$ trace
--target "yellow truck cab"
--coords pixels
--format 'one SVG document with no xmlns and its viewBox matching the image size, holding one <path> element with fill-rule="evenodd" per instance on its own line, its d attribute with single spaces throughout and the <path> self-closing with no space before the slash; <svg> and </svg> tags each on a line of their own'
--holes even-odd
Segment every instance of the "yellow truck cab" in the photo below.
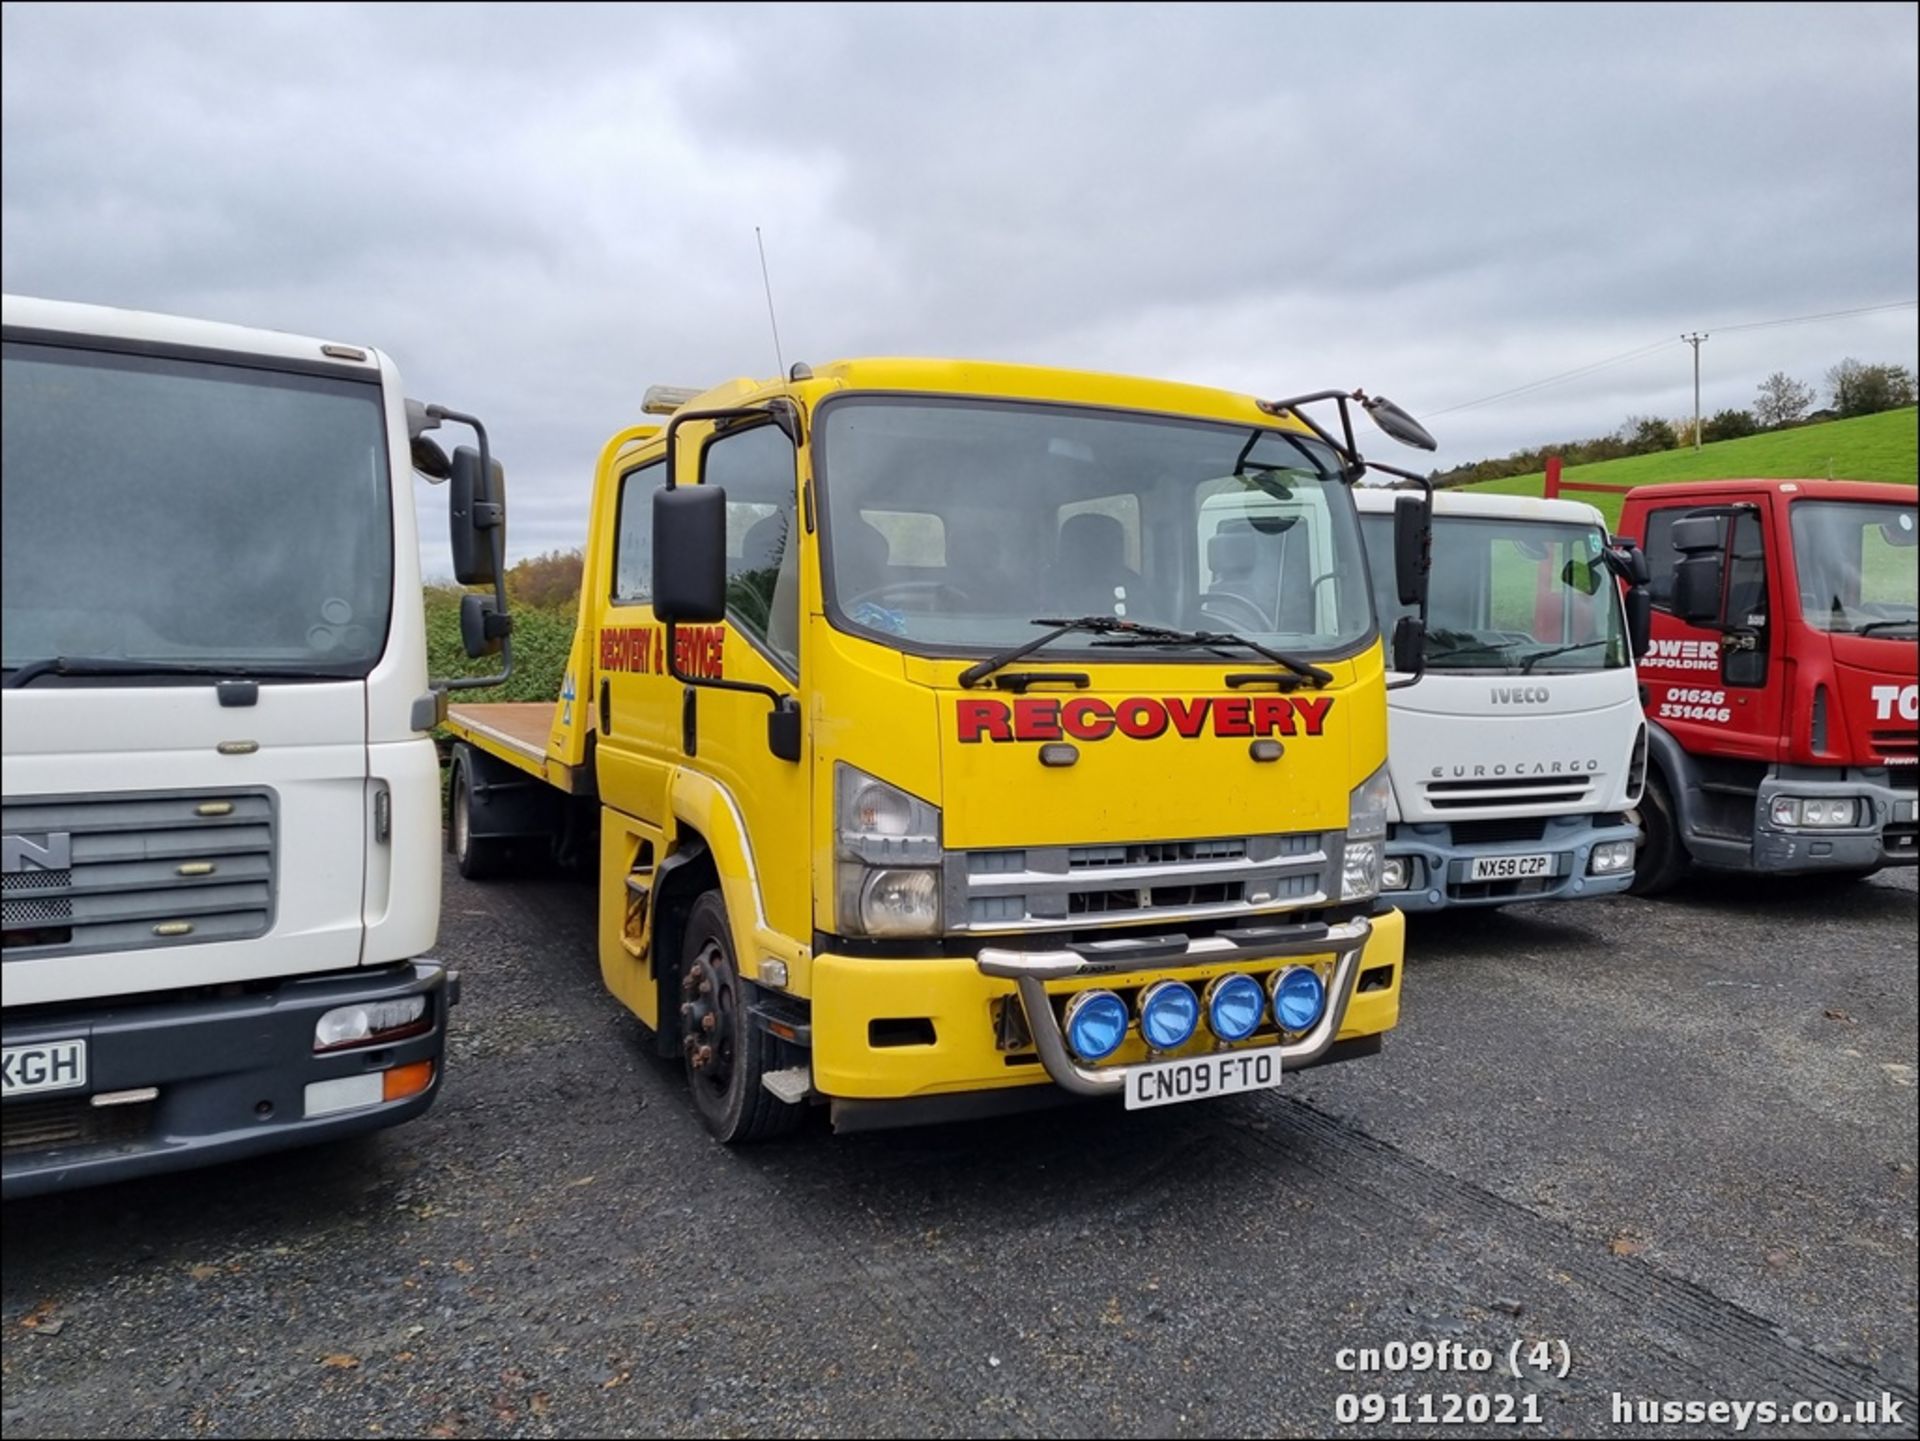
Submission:
<svg viewBox="0 0 1920 1441">
<path fill-rule="evenodd" d="M 1404 412 L 1355 392 L 1273 402 L 1192 386 L 1038 368 L 926 360 L 859 360 L 693 393 L 649 393 L 647 409 L 669 419 L 615 434 L 596 468 L 577 634 L 556 705 L 454 705 L 449 837 L 463 874 L 495 873 L 534 846 L 597 834 L 600 967 L 607 986 L 686 1067 L 698 1111 L 723 1142 L 776 1134 L 825 1101 L 839 1130 L 962 1117 L 1078 1096 L 1120 1096 L 1129 1109 L 1274 1086 L 1295 1068 L 1375 1053 L 1399 1014 L 1403 920 L 1377 902 L 1386 822 L 1387 673 L 1350 486 L 1362 471 L 1346 403 L 1358 399 L 1395 438 L 1432 444 Z M 1421 516 L 1406 516 L 1402 594 L 1418 581 Z M 1340 405 L 1343 441 L 1298 408 L 1329 398 Z"/>
</svg>

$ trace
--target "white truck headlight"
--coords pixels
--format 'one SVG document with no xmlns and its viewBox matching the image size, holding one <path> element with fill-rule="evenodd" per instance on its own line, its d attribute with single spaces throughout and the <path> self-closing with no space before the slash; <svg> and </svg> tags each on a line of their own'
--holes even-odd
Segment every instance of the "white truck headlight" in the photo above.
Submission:
<svg viewBox="0 0 1920 1441">
<path fill-rule="evenodd" d="M 1349 818 L 1342 870 L 1340 898 L 1344 901 L 1368 899 L 1380 893 L 1383 856 L 1392 791 L 1387 769 L 1384 765 L 1351 791 L 1349 799 Z"/>
<path fill-rule="evenodd" d="M 939 809 L 910 794 L 844 763 L 835 764 L 836 899 L 837 927 L 845 935 L 881 937 L 931 936 L 941 933 L 941 845 Z"/>
<path fill-rule="evenodd" d="M 321 1014 L 316 1023 L 313 1050 L 320 1052 L 376 1043 L 384 1043 L 424 1031 L 430 1027 L 426 1017 L 427 999 L 423 994 L 399 999 L 338 1007 Z"/>
<path fill-rule="evenodd" d="M 1601 843 L 1593 848 L 1589 862 L 1589 873 L 1595 875 L 1613 875 L 1632 870 L 1635 854 L 1635 842 L 1627 840 Z"/>
</svg>

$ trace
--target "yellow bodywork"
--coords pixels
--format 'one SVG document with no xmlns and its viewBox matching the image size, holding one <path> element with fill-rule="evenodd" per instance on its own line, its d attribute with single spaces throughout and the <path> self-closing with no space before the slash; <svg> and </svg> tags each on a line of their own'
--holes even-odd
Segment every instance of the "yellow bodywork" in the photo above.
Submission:
<svg viewBox="0 0 1920 1441">
<path fill-rule="evenodd" d="M 664 457 L 663 428 L 649 424 L 618 433 L 602 449 L 595 478 L 578 631 L 544 756 L 507 759 L 575 793 L 591 773 L 600 805 L 599 954 L 606 985 L 650 1028 L 676 1024 L 660 1014 L 660 965 L 671 975 L 680 958 L 654 955 L 648 894 L 656 867 L 696 833 L 718 872 L 741 972 L 762 982 L 785 973 L 784 991 L 810 1011 L 812 1086 L 828 1098 L 887 1099 L 1047 1084 L 1031 1049 L 1010 1052 L 996 1043 L 995 1007 L 1015 994 L 1015 983 L 982 975 L 968 955 L 930 943 L 924 956 L 815 953 L 816 937 L 834 930 L 834 769 L 842 761 L 940 807 L 947 848 L 1077 845 L 1344 829 L 1350 790 L 1386 761 L 1385 667 L 1380 644 L 1327 666 L 1334 681 L 1314 695 L 1330 701 L 1318 734 L 1289 741 L 1281 763 L 1256 764 L 1244 740 L 1174 735 L 1088 747 L 1071 770 L 1036 765 L 1033 746 L 955 744 L 952 720 L 966 661 L 909 654 L 834 627 L 824 609 L 818 527 L 798 536 L 802 673 L 788 676 L 728 628 L 724 674 L 794 692 L 802 711 L 803 756 L 797 764 L 766 755 L 764 698 L 702 689 L 698 698 L 699 753 L 682 751 L 683 685 L 655 668 L 652 607 L 615 600 L 612 569 L 624 478 Z M 702 395 L 688 410 L 751 406 L 784 395 L 807 417 L 829 396 L 854 392 L 1007 398 L 1301 432 L 1245 395 L 1121 376 L 971 362 L 880 359 L 829 364 L 792 383 L 733 382 Z M 1339 1039 L 1377 1035 L 1397 1023 L 1403 936 L 1399 914 L 1380 913 L 1358 968 L 1372 976 L 1349 1003 Z M 1115 652 L 1080 695 L 1107 699 L 1222 695 L 1220 669 Z M 869 1023 L 904 1016 L 932 1021 L 932 1043 L 872 1045 Z M 678 480 L 693 484 L 710 423 L 688 422 L 679 428 Z M 1222 970 L 1274 970 L 1245 963 L 1129 975 L 1129 987 L 1167 975 L 1201 983 Z M 810 507 L 813 426 L 798 449 L 798 482 Z M 468 726 L 465 739 L 494 753 L 506 754 Z M 1056 995 L 1100 982 L 1049 982 Z M 1136 1037 L 1114 1059 L 1144 1058 Z"/>
</svg>

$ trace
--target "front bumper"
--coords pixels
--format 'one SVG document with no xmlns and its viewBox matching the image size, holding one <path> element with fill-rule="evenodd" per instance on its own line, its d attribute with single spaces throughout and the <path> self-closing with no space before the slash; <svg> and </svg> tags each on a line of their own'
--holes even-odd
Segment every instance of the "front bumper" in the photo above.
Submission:
<svg viewBox="0 0 1920 1441">
<path fill-rule="evenodd" d="M 1589 875 L 1589 862 L 1594 847 L 1608 842 L 1639 841 L 1639 829 L 1618 815 L 1579 815 L 1544 818 L 1539 839 L 1490 841 L 1454 839 L 1454 827 L 1447 823 L 1402 823 L 1391 826 L 1385 852 L 1387 860 L 1402 859 L 1411 867 L 1410 883 L 1407 889 L 1383 893 L 1384 900 L 1406 912 L 1428 912 L 1455 907 L 1490 906 L 1526 901 L 1583 899 L 1625 892 L 1633 880 L 1632 868 L 1606 875 Z M 1528 879 L 1470 881 L 1474 858 L 1550 854 L 1554 865 L 1550 874 Z"/>
<path fill-rule="evenodd" d="M 1920 857 L 1920 829 L 1915 822 L 1920 790 L 1899 787 L 1860 772 L 1829 778 L 1816 773 L 1775 771 L 1762 781 L 1757 792 L 1751 860 L 1752 870 L 1785 874 L 1864 870 L 1890 866 L 1912 866 Z M 1871 819 L 1855 828 L 1786 828 L 1775 825 L 1771 818 L 1773 800 L 1785 796 L 1822 799 L 1857 798 L 1866 804 Z"/>
<path fill-rule="evenodd" d="M 87 1085 L 72 1092 L 33 1093 L 4 1102 L 7 1142 L 0 1173 L 6 1199 L 206 1164 L 375 1130 L 413 1118 L 430 1107 L 441 1085 L 448 1009 L 457 998 L 457 979 L 438 961 L 420 960 L 367 972 L 293 979 L 261 992 L 239 996 L 63 1006 L 4 1019 L 5 1046 L 84 1038 L 88 1064 Z M 317 1055 L 312 1050 L 316 1020 L 337 1006 L 400 999 L 427 996 L 428 1031 L 383 1045 Z M 305 1116 L 308 1084 L 388 1070 L 422 1061 L 432 1062 L 432 1081 L 416 1095 L 310 1119 Z M 151 1089 L 158 1094 L 132 1104 L 95 1108 L 91 1098 Z"/>
<path fill-rule="evenodd" d="M 1120 1094 L 1126 1068 L 1148 1059 L 1136 1033 L 1108 1063 L 1088 1069 L 1071 1060 L 1059 1038 L 1057 1007 L 1078 990 L 1143 986 L 1167 977 L 1200 987 L 1218 975 L 1236 971 L 1264 974 L 1299 960 L 1320 966 L 1329 980 L 1327 1013 L 1312 1033 L 1286 1041 L 1282 1051 L 1284 1069 L 1364 1053 L 1361 1041 L 1380 1036 L 1397 1024 L 1405 922 L 1397 911 L 1384 911 L 1368 919 L 1291 932 L 1283 916 L 1266 922 L 1267 936 L 1237 945 L 1214 938 L 1101 957 L 1098 948 L 1025 950 L 989 945 L 973 957 L 869 958 L 822 952 L 812 960 L 811 1081 L 815 1093 L 838 1102 L 897 1100 L 1038 1089 L 1076 1094 Z M 1199 1036 L 1181 1056 L 1208 1049 Z M 1009 1035 L 1009 1008 L 1024 1035 Z M 1275 1043 L 1270 1029 L 1248 1044 Z"/>
</svg>

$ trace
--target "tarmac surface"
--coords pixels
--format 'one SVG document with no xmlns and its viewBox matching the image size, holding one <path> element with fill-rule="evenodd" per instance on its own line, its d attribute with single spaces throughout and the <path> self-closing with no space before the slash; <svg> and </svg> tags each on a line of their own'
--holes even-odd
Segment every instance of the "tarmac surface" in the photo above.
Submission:
<svg viewBox="0 0 1920 1441">
<path fill-rule="evenodd" d="M 1916 886 L 1911 869 L 1859 883 L 1701 881 L 1657 903 L 1620 898 L 1414 920 L 1401 1024 L 1380 1056 L 1290 1076 L 1278 1091 L 1137 1113 L 1081 1107 L 960 1126 L 835 1137 L 821 1118 L 793 1139 L 734 1152 L 708 1140 L 676 1063 L 659 1062 L 597 978 L 591 889 L 565 877 L 467 884 L 449 871 L 440 952 L 464 970 L 446 1091 L 423 1120 L 357 1142 L 6 1206 L 0 1347 L 5 1435 L 413 1435 L 1736 1435 L 1733 1402 L 1897 1405 L 1891 1424 L 1749 1424 L 1758 1435 L 1916 1435 Z M 1359 1371 L 1363 1347 L 1451 1369 Z"/>
</svg>

